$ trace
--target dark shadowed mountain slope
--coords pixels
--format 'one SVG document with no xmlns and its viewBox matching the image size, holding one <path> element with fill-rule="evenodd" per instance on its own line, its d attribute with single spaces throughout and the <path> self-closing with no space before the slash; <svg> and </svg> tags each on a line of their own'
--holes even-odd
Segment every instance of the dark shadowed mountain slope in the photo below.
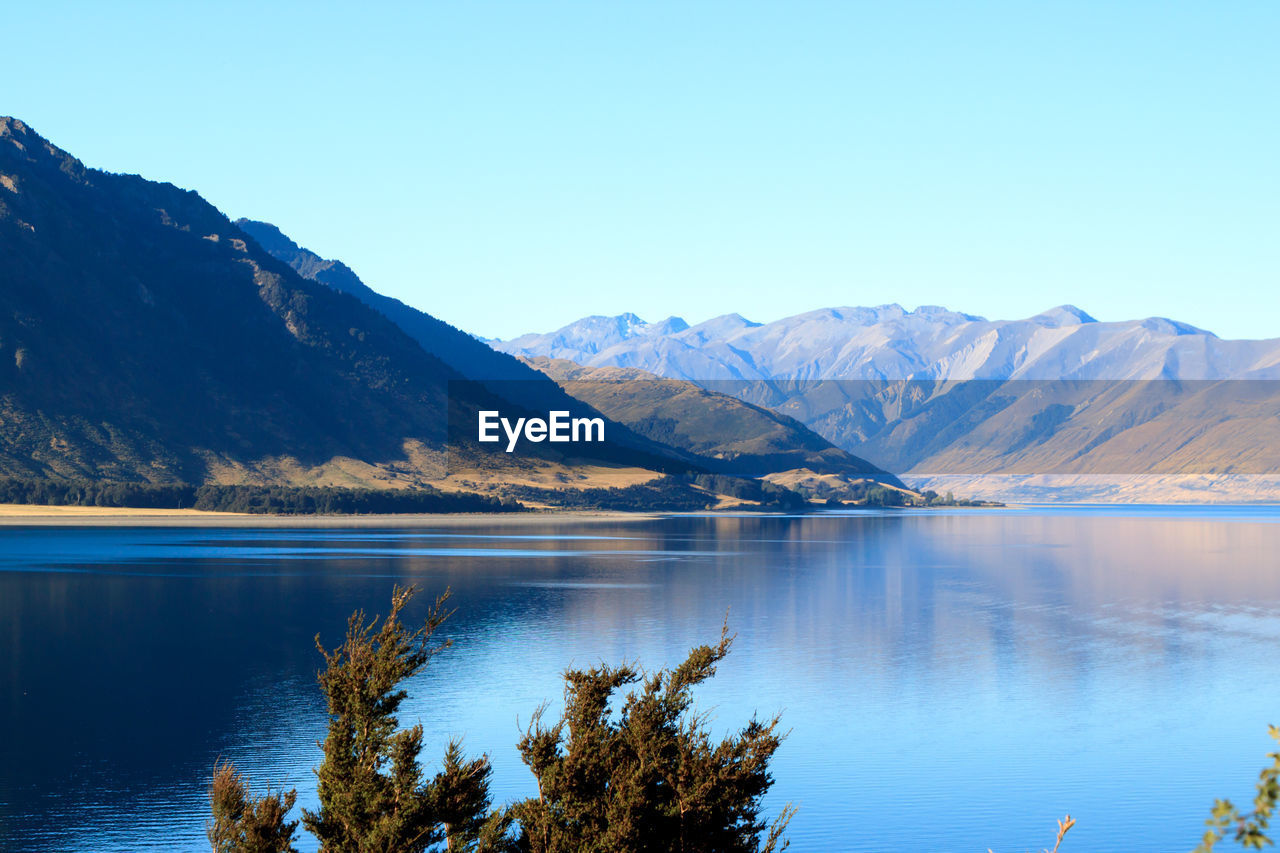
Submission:
<svg viewBox="0 0 1280 853">
<path fill-rule="evenodd" d="M 353 485 L 408 484 L 438 480 L 445 475 L 447 429 L 452 413 L 464 422 L 479 408 L 514 408 L 426 349 L 391 320 L 350 294 L 305 278 L 269 253 L 195 193 L 140 178 L 90 169 L 13 118 L 0 119 L 0 404 L 0 474 L 160 482 L 250 481 Z M 643 451 L 619 444 L 577 450 L 587 459 L 565 464 L 605 464 L 679 471 L 688 455 L 633 436 Z M 558 399 L 568 399 L 555 384 L 505 355 L 488 361 L 513 364 L 529 380 L 509 383 L 519 391 L 534 384 Z M 528 461 L 486 455 L 483 466 L 493 480 Z M 440 351 L 473 339 L 451 330 Z M 542 446 L 533 455 L 558 458 L 553 449 Z M 611 439 L 630 435 L 616 424 Z M 451 461 L 467 461 L 456 445 Z"/>
<path fill-rule="evenodd" d="M 0 119 L 0 416 L 0 474 L 164 483 L 243 482 L 331 485 L 411 485 L 443 481 L 464 489 L 521 482 L 571 488 L 638 483 L 659 473 L 706 472 L 705 460 L 608 422 L 607 441 L 599 444 L 534 444 L 513 455 L 475 443 L 476 411 L 494 408 L 513 418 L 561 409 L 595 418 L 599 414 L 538 372 L 433 318 L 365 289 L 348 269 L 299 254 L 292 258 L 312 280 L 272 254 L 195 193 L 163 183 L 90 169 L 15 119 Z M 277 231 L 276 251 L 288 243 Z"/>
<path fill-rule="evenodd" d="M 602 414 L 587 402 L 572 397 L 558 384 L 513 356 L 493 350 L 484 342 L 427 313 L 369 288 L 350 267 L 338 260 L 326 259 L 297 244 L 273 224 L 242 218 L 235 224 L 280 262 L 288 264 L 297 274 L 355 298 L 390 320 L 421 347 L 491 393 L 529 413 L 543 414 L 555 410 L 568 411 L 574 416 L 594 417 Z M 678 447 L 672 447 L 635 432 L 622 423 L 611 423 L 608 431 L 610 448 L 602 450 L 610 460 L 668 470 L 681 470 L 686 467 L 702 469 L 706 462 Z"/>
<path fill-rule="evenodd" d="M 447 381 L 459 374 L 416 344 L 387 319 L 350 297 L 306 280 L 250 242 L 227 218 L 193 192 L 131 176 L 89 169 L 15 119 L 0 119 L 0 425 L 0 466 L 5 472 L 194 482 L 253 469 L 271 460 L 306 469 L 344 457 L 374 464 L 402 461 L 421 476 L 437 466 L 420 452 L 441 450 Z"/>
<path fill-rule="evenodd" d="M 289 264 L 298 274 L 354 296 L 385 315 L 427 350 L 469 376 L 485 379 L 492 391 L 538 412 L 559 409 L 600 413 L 620 425 L 610 429 L 610 435 L 636 450 L 670 455 L 670 447 L 687 453 L 680 459 L 714 472 L 754 477 L 799 468 L 897 484 L 895 476 L 833 446 L 792 419 L 729 397 L 704 391 L 689 383 L 664 381 L 650 374 L 613 373 L 607 376 L 566 375 L 565 371 L 577 367 L 568 362 L 540 362 L 531 366 L 430 315 L 371 289 L 344 262 L 327 259 L 297 244 L 272 224 L 241 218 L 235 223 L 277 259 Z M 587 318 L 570 338 L 589 347 L 591 335 L 600 335 L 604 341 L 622 340 L 637 333 L 657 335 L 681 331 L 687 326 L 676 317 L 656 324 L 643 324 L 632 314 L 614 318 Z"/>
<path fill-rule="evenodd" d="M 326 259 L 299 246 L 273 224 L 242 218 L 234 223 L 274 257 L 287 264 L 303 277 L 324 284 L 333 289 L 353 296 L 390 319 L 425 350 L 471 378 L 509 381 L 516 380 L 533 382 L 546 387 L 555 387 L 543 375 L 529 368 L 513 357 L 497 352 L 478 339 L 433 316 L 371 289 L 342 261 Z"/>
</svg>

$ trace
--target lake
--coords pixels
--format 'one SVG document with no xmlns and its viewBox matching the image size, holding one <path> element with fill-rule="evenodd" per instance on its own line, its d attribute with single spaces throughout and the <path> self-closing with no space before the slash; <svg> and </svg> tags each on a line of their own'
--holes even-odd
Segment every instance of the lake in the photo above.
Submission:
<svg viewBox="0 0 1280 853">
<path fill-rule="evenodd" d="M 524 724 L 543 700 L 559 710 L 564 667 L 626 660 L 652 667 L 677 663 L 692 645 L 714 641 L 726 616 L 737 642 L 715 678 L 696 695 L 720 734 L 780 710 L 791 733 L 776 756 L 771 811 L 790 801 L 800 806 L 790 832 L 793 851 L 1025 851 L 1051 845 L 1056 819 L 1069 812 L 1079 820 L 1062 851 L 1179 851 L 1194 847 L 1215 796 L 1247 802 L 1271 744 L 1265 726 L 1280 719 L 1280 507 L 1026 507 L 1005 509 L 868 511 L 797 516 L 694 516 L 396 529 L 0 528 L 0 849 L 8 851 L 204 851 L 205 789 L 216 758 L 231 758 L 257 782 L 299 787 L 301 804 L 311 805 L 325 714 L 316 684 L 315 633 L 335 645 L 353 608 L 384 612 L 394 583 L 417 583 L 427 594 L 450 588 L 457 611 L 445 628 L 454 645 L 412 682 L 401 720 L 425 725 L 428 767 L 454 735 L 492 756 L 498 800 L 531 794 L 534 782 L 514 749 Z"/>
</svg>

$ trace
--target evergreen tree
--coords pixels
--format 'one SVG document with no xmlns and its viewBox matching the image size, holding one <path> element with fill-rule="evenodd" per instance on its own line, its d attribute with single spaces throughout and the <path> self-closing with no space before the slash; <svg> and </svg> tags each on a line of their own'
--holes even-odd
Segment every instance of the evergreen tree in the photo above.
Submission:
<svg viewBox="0 0 1280 853">
<path fill-rule="evenodd" d="M 629 665 L 566 672 L 566 709 L 558 723 L 544 727 L 540 708 L 518 748 L 537 779 L 540 796 L 514 804 L 510 813 L 520 824 L 519 848 L 534 853 L 642 853 L 653 851 L 692 853 L 768 853 L 787 847 L 782 834 L 794 810 L 788 805 L 770 827 L 761 814 L 761 799 L 773 782 L 767 764 L 783 739 L 777 716 L 763 722 L 753 718 L 738 734 L 717 743 L 710 736 L 705 715 L 690 713 L 692 688 L 711 677 L 733 642 L 725 631 L 717 645 L 696 647 L 679 667 L 647 676 Z M 639 681 L 641 688 L 628 694 L 616 721 L 609 705 L 616 691 Z"/>
<path fill-rule="evenodd" d="M 435 643 L 432 637 L 448 615 L 443 609 L 448 593 L 438 598 L 421 628 L 411 631 L 400 622 L 400 615 L 416 589 L 395 587 L 390 612 L 380 625 L 357 610 L 349 619 L 344 643 L 330 652 L 315 638 L 326 665 L 317 678 L 328 704 L 329 730 L 323 745 L 324 757 L 318 771 L 319 812 L 303 811 L 304 826 L 319 839 L 322 853 L 419 853 L 443 842 L 447 851 L 484 851 L 498 849 L 505 837 L 506 819 L 496 812 L 491 814 L 488 787 L 491 769 L 486 756 L 466 762 L 457 743 L 449 744 L 442 771 L 427 782 L 418 760 L 422 745 L 422 726 L 400 730 L 396 713 L 407 694 L 400 684 L 422 670 L 448 643 Z"/>
<path fill-rule="evenodd" d="M 224 762 L 215 766 L 213 779 L 209 790 L 212 818 L 206 831 L 214 853 L 297 853 L 293 844 L 298 821 L 285 821 L 296 800 L 296 790 L 269 792 L 259 799 L 249 794 L 244 777 L 236 771 L 232 764 Z"/>
</svg>

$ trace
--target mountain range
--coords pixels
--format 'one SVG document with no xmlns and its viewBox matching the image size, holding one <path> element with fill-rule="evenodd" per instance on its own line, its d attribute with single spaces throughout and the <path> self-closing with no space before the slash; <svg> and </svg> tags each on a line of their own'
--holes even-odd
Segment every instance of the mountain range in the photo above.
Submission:
<svg viewBox="0 0 1280 853">
<path fill-rule="evenodd" d="M 1102 500 L 1272 500 L 1280 497 L 1280 362 L 1280 340 L 1227 340 L 1188 324 L 1162 318 L 1101 323 L 1078 308 L 1064 305 L 1022 320 L 996 321 L 928 305 L 911 312 L 897 305 L 824 309 L 761 324 L 732 313 L 692 326 L 675 316 L 651 325 L 632 314 L 585 318 L 555 331 L 489 343 L 496 349 L 526 358 L 552 357 L 594 368 L 632 369 L 690 382 L 793 417 L 838 446 L 881 467 L 899 472 L 918 488 L 952 489 L 983 498 Z"/>
<path fill-rule="evenodd" d="M 90 169 L 15 118 L 0 118 L 0 377 L 0 476 L 162 484 L 344 485 L 395 488 L 422 486 L 474 490 L 546 486 L 538 500 L 554 503 L 557 492 L 644 484 L 670 472 L 721 484 L 741 466 L 733 459 L 658 441 L 606 417 L 608 442 L 562 450 L 546 442 L 513 456 L 481 447 L 472 437 L 477 410 L 498 409 L 514 417 L 567 409 L 573 416 L 602 416 L 538 370 L 423 312 L 373 291 L 346 266 L 301 248 L 274 226 L 249 220 L 232 221 L 194 192 L 139 177 Z M 838 464 L 876 473 L 874 467 L 841 453 Z"/>
<path fill-rule="evenodd" d="M 1062 306 L 1022 320 L 996 321 L 935 307 L 832 308 L 760 324 L 733 313 L 691 326 L 677 316 L 649 324 L 633 314 L 585 318 L 554 332 L 486 342 L 369 287 L 347 265 L 302 248 L 272 224 L 230 219 L 193 192 L 143 178 L 91 169 L 14 118 L 0 118 L 0 464 L 0 475 L 139 483 L 345 485 L 397 488 L 432 485 L 449 490 L 533 489 L 545 504 L 566 491 L 640 485 L 673 473 L 734 498 L 761 492 L 730 483 L 731 478 L 762 479 L 818 497 L 857 497 L 876 483 L 899 490 L 902 471 L 912 485 L 986 499 L 1280 499 L 1280 340 L 1227 341 L 1192 325 L 1161 318 L 1101 323 L 1076 307 Z M 516 416 L 562 410 L 607 421 L 609 442 L 565 451 L 546 443 L 518 456 L 490 452 L 469 437 L 478 410 L 497 408 Z"/>
<path fill-rule="evenodd" d="M 301 275 L 193 192 L 132 176 L 89 169 L 15 119 L 0 119 L 0 248 L 6 261 L 0 295 L 0 474 L 158 482 L 234 482 L 398 486 L 441 482 L 448 476 L 449 413 L 499 405 L 500 399 L 469 380 L 488 375 L 519 377 L 526 392 L 543 390 L 548 403 L 566 400 L 558 386 L 513 359 L 486 349 L 466 334 L 419 314 L 414 331 L 433 344 L 427 348 L 382 312 L 332 285 Z M 635 436 L 632 458 L 584 461 L 639 469 L 687 465 L 679 453 Z M 487 467 L 517 468 L 516 461 L 499 458 Z M 625 444 L 629 431 L 619 425 L 613 432 Z"/>
<path fill-rule="evenodd" d="M 995 321 L 934 306 L 909 311 L 896 304 L 875 307 L 842 307 L 807 312 L 768 323 L 754 323 L 735 313 L 690 326 L 677 316 L 649 325 L 633 314 L 584 318 L 555 331 L 490 342 L 492 348 L 518 356 L 562 358 L 587 366 L 635 367 L 661 376 L 697 381 L 780 379 L 954 380 L 967 379 L 1280 379 L 1280 340 L 1225 340 L 1188 324 L 1157 317 L 1123 322 L 1099 322 L 1077 307 L 1064 305 L 1022 320 Z"/>
<path fill-rule="evenodd" d="M 270 253 L 304 277 L 351 295 L 389 318 L 423 348 L 504 399 L 516 401 L 538 412 L 556 408 L 589 415 L 602 414 L 623 428 L 624 442 L 633 450 L 674 457 L 680 462 L 715 473 L 755 478 L 800 469 L 853 482 L 863 481 L 901 487 L 896 476 L 834 446 L 791 418 L 688 383 L 674 382 L 637 371 L 596 371 L 589 374 L 572 363 L 543 359 L 533 363 L 494 350 L 481 341 L 415 308 L 372 290 L 343 262 L 325 258 L 297 245 L 273 224 L 242 218 L 235 223 Z M 643 377 L 653 381 L 646 386 L 635 381 Z"/>
</svg>

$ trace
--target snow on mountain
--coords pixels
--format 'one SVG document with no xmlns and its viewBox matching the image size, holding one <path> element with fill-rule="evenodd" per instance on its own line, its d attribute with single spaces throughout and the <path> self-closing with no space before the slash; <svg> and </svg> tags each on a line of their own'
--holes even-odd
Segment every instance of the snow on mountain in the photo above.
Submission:
<svg viewBox="0 0 1280 853">
<path fill-rule="evenodd" d="M 658 323 L 648 324 L 631 312 L 612 317 L 597 315 L 586 317 L 549 334 L 526 334 L 508 341 L 490 340 L 490 345 L 501 351 L 522 357 L 547 356 L 581 361 L 583 355 L 595 355 L 613 346 L 638 337 L 665 336 L 682 332 L 689 326 L 682 318 L 672 316 Z"/>
<path fill-rule="evenodd" d="M 730 314 L 693 326 L 659 332 L 636 318 L 590 318 L 553 333 L 494 346 L 522 355 L 553 355 L 590 367 L 623 366 L 696 383 L 793 417 L 838 446 L 926 487 L 1000 499 L 1125 500 L 1186 500 L 1191 490 L 1203 500 L 1280 500 L 1280 383 L 1218 380 L 1280 380 L 1280 340 L 1226 340 L 1188 324 L 1157 317 L 1121 322 L 1101 322 L 1075 306 L 1062 305 L 1021 320 L 993 320 L 927 305 L 910 312 L 899 305 L 823 308 L 761 325 Z M 629 333 L 591 334 L 584 322 L 610 329 L 625 328 Z"/>
<path fill-rule="evenodd" d="M 1162 318 L 1102 323 L 1077 307 L 1064 304 L 1023 320 L 993 320 L 926 305 L 911 312 L 893 303 L 875 307 L 841 307 L 815 310 L 761 325 L 732 313 L 690 327 L 677 317 L 649 325 L 633 314 L 585 318 L 551 333 L 490 342 L 495 348 L 515 355 L 565 358 L 587 366 L 637 367 L 663 376 L 692 380 L 785 378 L 812 379 L 1156 379 L 1280 378 L 1280 339 L 1254 341 L 1225 340 L 1194 326 Z"/>
</svg>

